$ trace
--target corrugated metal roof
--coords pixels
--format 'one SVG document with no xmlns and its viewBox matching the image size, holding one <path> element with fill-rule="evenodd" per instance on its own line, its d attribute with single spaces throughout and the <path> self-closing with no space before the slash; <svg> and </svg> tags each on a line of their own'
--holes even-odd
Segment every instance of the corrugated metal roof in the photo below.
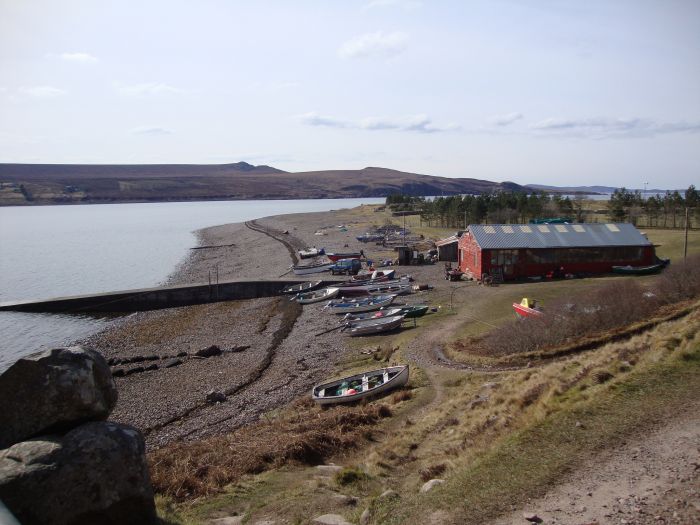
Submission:
<svg viewBox="0 0 700 525">
<path fill-rule="evenodd" d="M 456 236 L 454 235 L 449 237 L 439 240 L 435 242 L 436 246 L 438 247 L 453 243 L 458 241 L 460 239 Z"/>
<path fill-rule="evenodd" d="M 496 224 L 486 225 L 474 224 L 469 226 L 469 230 L 478 244 L 482 249 L 541 248 L 582 247 L 609 246 L 651 246 L 651 242 L 642 235 L 632 224 L 624 223 L 604 224 L 585 224 L 514 225 Z"/>
</svg>

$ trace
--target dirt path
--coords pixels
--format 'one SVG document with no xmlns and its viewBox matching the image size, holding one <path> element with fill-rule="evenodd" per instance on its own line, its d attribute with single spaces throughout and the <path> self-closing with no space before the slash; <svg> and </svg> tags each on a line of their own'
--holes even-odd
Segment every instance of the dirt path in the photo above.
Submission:
<svg viewBox="0 0 700 525">
<path fill-rule="evenodd" d="M 495 521 L 496 525 L 528 523 L 523 514 L 535 514 L 546 524 L 578 525 L 587 524 L 627 524 L 644 525 L 669 523 L 687 525 L 700 523 L 700 402 L 696 402 L 684 415 L 657 429 L 649 429 L 621 447 L 602 452 L 596 461 L 572 473 L 569 478 L 542 498 L 528 503 L 526 507 Z"/>
</svg>

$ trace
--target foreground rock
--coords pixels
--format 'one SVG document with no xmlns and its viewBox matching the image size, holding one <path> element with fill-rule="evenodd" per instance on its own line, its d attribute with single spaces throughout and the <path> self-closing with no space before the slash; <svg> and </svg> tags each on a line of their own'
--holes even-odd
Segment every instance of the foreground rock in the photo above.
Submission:
<svg viewBox="0 0 700 525">
<path fill-rule="evenodd" d="M 129 426 L 107 422 L 96 422 L 82 425 L 62 436 L 50 435 L 19 443 L 0 452 L 0 498 L 23 525 L 52 523 L 58 525 L 97 523 L 104 524 L 150 524 L 156 522 L 156 514 L 146 461 L 144 439 L 138 431 Z"/>
<path fill-rule="evenodd" d="M 0 376 L 0 450 L 17 442 L 42 434 L 63 431 L 85 422 L 106 419 L 117 400 L 117 393 L 108 364 L 99 353 L 79 347 L 46 350 L 20 359 Z"/>
</svg>

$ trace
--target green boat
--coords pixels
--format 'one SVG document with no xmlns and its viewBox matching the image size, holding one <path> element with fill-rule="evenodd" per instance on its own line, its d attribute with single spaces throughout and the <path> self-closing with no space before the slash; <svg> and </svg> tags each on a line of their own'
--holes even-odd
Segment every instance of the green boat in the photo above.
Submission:
<svg viewBox="0 0 700 525">
<path fill-rule="evenodd" d="M 422 317 L 427 312 L 429 307 L 426 305 L 408 305 L 401 307 L 401 313 L 404 314 L 404 318 L 415 318 Z"/>
<path fill-rule="evenodd" d="M 625 275 L 647 275 L 657 273 L 670 263 L 670 259 L 661 259 L 656 264 L 645 266 L 613 266 L 612 271 L 613 273 Z"/>
</svg>

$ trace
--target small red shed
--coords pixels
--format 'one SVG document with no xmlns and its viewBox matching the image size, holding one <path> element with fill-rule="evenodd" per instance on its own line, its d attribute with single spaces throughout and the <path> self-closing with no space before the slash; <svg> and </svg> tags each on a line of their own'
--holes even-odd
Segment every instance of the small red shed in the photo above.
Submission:
<svg viewBox="0 0 700 525">
<path fill-rule="evenodd" d="M 471 225 L 459 240 L 458 259 L 459 268 L 470 277 L 480 280 L 488 276 L 506 280 L 555 274 L 594 274 L 609 273 L 615 265 L 643 266 L 653 264 L 656 260 L 654 246 L 630 223 L 590 224 L 533 224 L 521 225 L 511 224 Z"/>
</svg>

